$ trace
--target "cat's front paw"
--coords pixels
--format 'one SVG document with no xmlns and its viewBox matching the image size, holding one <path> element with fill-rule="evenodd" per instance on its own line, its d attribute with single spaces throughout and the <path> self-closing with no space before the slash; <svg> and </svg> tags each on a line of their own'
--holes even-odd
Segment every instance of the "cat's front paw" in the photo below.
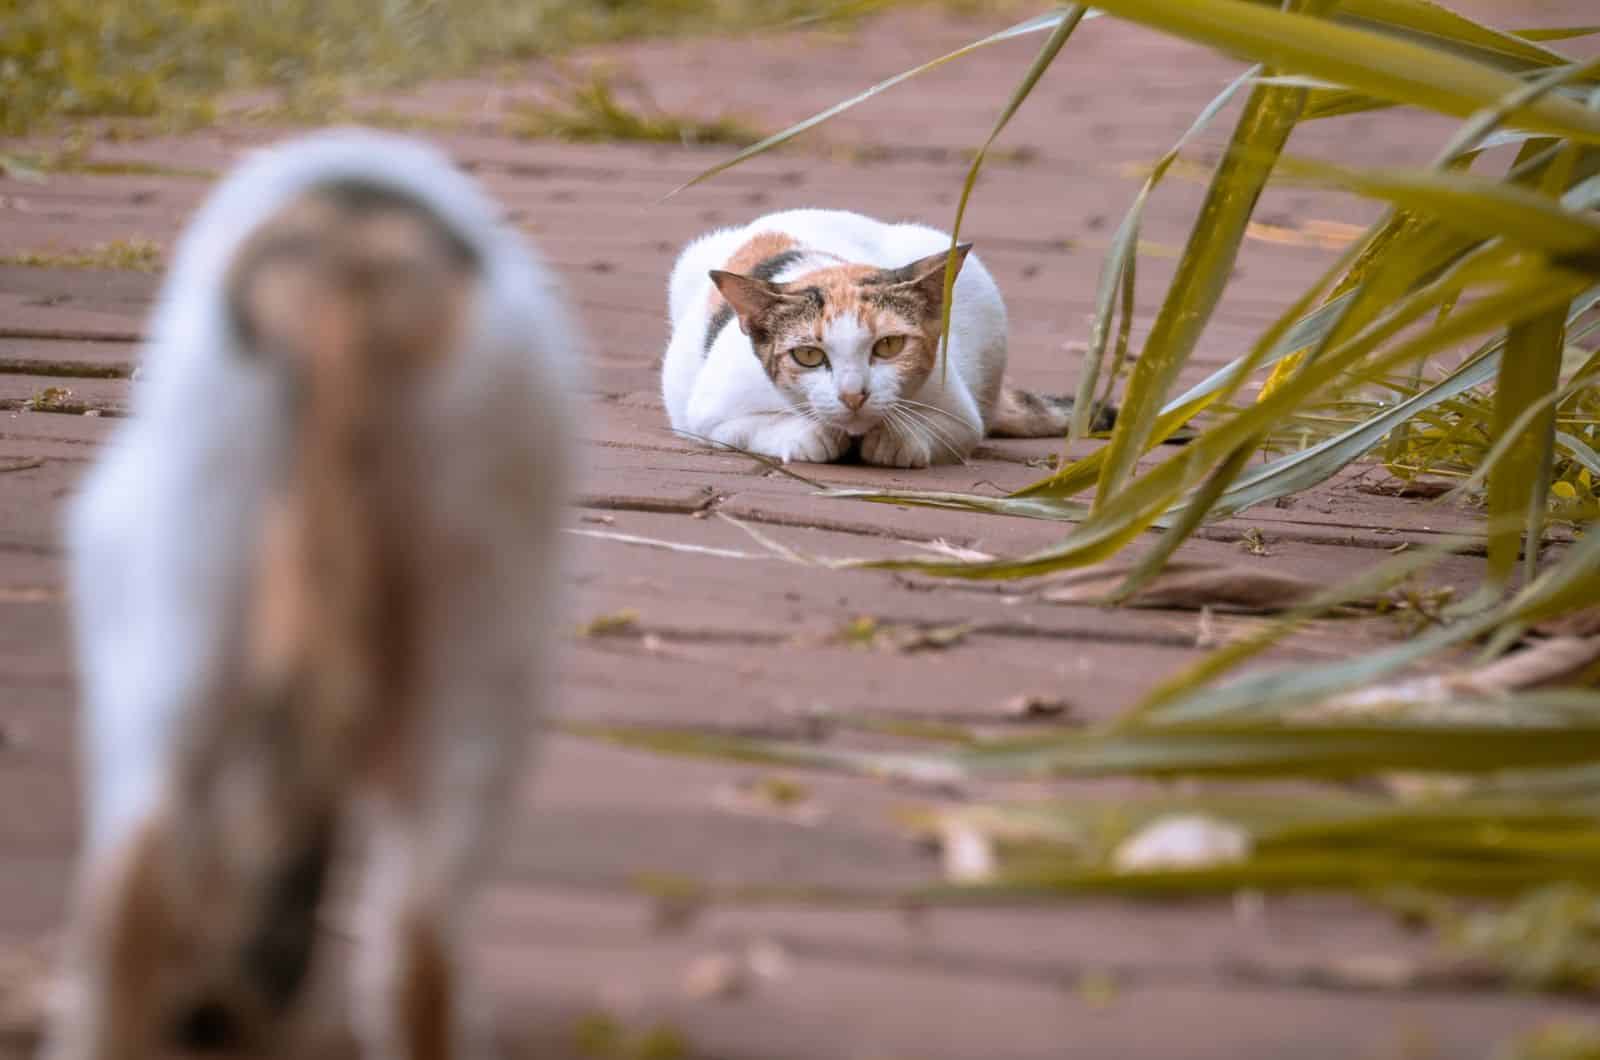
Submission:
<svg viewBox="0 0 1600 1060">
<path fill-rule="evenodd" d="M 825 463 L 837 460 L 848 448 L 849 438 L 845 432 L 806 420 L 792 420 L 770 430 L 764 434 L 758 449 L 786 463 L 798 462 Z"/>
<path fill-rule="evenodd" d="M 920 431 L 906 431 L 884 422 L 863 436 L 861 443 L 861 460 L 872 465 L 905 468 L 925 468 L 936 460 L 935 443 Z"/>
</svg>

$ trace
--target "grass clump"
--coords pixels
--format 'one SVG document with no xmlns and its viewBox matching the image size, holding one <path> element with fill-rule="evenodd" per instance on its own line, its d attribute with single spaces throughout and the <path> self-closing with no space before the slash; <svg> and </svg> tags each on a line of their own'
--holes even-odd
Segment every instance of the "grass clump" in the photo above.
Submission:
<svg viewBox="0 0 1600 1060">
<path fill-rule="evenodd" d="M 603 1011 L 594 1011 L 581 1016 L 575 1023 L 572 1033 L 574 1053 L 589 1060 L 690 1060 L 691 1050 L 683 1033 L 669 1024 L 659 1024 L 641 1031 L 632 1030 L 611 1014 Z"/>
<path fill-rule="evenodd" d="M 1573 1022 L 1557 1022 L 1525 1034 L 1501 1046 L 1494 1054 L 1492 1060 L 1600 1060 L 1600 1026 L 1581 1024 Z"/>
<path fill-rule="evenodd" d="M 47 268 L 98 269 L 152 272 L 159 270 L 163 264 L 163 253 L 159 244 L 145 239 L 133 238 L 113 240 L 98 244 L 86 250 L 24 250 L 0 256 L 0 264 L 17 266 Z"/>
<path fill-rule="evenodd" d="M 507 131 L 524 138 L 549 138 L 585 142 L 650 142 L 692 145 L 721 145 L 744 146 L 760 140 L 763 134 L 748 123 L 729 115 L 704 120 L 668 112 L 657 105 L 641 82 L 603 70 L 592 70 L 583 76 L 569 78 L 549 91 L 544 99 L 515 102 L 505 125 Z"/>
<path fill-rule="evenodd" d="M 489 63 L 555 54 L 577 45 L 639 37 L 769 28 L 854 18 L 897 0 L 466 0 L 448 4 L 425 0 L 270 0 L 257 3 L 207 0 L 0 0 L 0 135 L 22 135 L 53 119 L 87 116 L 161 117 L 179 126 L 208 123 L 215 118 L 220 94 L 249 89 L 271 89 L 280 95 L 282 114 L 305 120 L 324 120 L 351 91 L 392 87 L 424 79 L 475 73 Z"/>
</svg>

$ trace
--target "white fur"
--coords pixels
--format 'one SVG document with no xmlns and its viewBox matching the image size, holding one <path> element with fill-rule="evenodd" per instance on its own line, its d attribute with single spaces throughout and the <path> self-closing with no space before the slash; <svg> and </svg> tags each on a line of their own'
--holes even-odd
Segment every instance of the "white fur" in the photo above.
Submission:
<svg viewBox="0 0 1600 1060">
<path fill-rule="evenodd" d="M 781 232 L 821 257 L 798 263 L 776 278 L 781 281 L 836 260 L 893 269 L 950 247 L 950 234 L 916 223 L 889 224 L 849 211 L 803 209 L 770 214 L 743 226 L 715 231 L 690 243 L 677 260 L 668 287 L 672 333 L 663 363 L 663 398 L 674 429 L 786 460 L 825 461 L 838 458 L 854 435 L 862 438 L 862 458 L 870 463 L 905 467 L 964 460 L 983 435 L 999 391 L 1006 358 L 1006 310 L 995 282 L 976 254 L 969 254 L 956 280 L 946 366 L 937 366 L 915 394 L 894 394 L 891 369 L 871 363 L 869 339 L 854 318 L 839 319 L 824 341 L 831 368 L 807 373 L 805 395 L 792 398 L 777 390 L 736 322 L 723 328 L 708 352 L 704 345 L 711 312 L 711 270 L 723 268 L 736 249 L 760 232 Z M 869 399 L 859 412 L 849 409 L 838 397 L 866 379 Z"/>
<path fill-rule="evenodd" d="M 162 293 L 131 420 L 119 429 L 69 509 L 67 533 L 84 704 L 81 713 L 86 791 L 86 878 L 125 841 L 163 795 L 178 736 L 191 712 L 207 710 L 226 689 L 264 499 L 286 456 L 290 420 L 287 387 L 271 363 L 242 355 L 224 310 L 227 265 L 250 233 L 291 199 L 322 182 L 352 178 L 389 187 L 423 202 L 480 254 L 484 270 L 467 335 L 425 397 L 426 462 L 414 469 L 434 531 L 486 560 L 472 569 L 441 572 L 424 586 L 424 639 L 430 650 L 423 697 L 426 762 L 423 807 L 410 813 L 389 807 L 379 818 L 407 854 L 400 890 L 437 889 L 454 898 L 469 890 L 525 758 L 531 730 L 553 682 L 545 650 L 559 582 L 556 523 L 567 480 L 569 419 L 581 345 L 549 272 L 499 219 L 492 203 L 444 157 L 411 141 L 383 134 L 341 129 L 255 153 L 220 186 L 187 229 Z"/>
</svg>

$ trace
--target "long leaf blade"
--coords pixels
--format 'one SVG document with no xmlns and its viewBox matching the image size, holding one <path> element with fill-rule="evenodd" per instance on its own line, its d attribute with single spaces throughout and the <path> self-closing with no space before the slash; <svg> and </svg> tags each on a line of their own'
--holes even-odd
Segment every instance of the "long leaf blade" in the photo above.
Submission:
<svg viewBox="0 0 1600 1060">
<path fill-rule="evenodd" d="M 1182 5 L 1155 0 L 1107 0 L 1096 5 L 1105 12 L 1261 62 L 1281 72 L 1305 74 L 1386 99 L 1464 117 L 1519 89 L 1521 83 L 1513 76 L 1488 66 L 1379 33 L 1329 23 L 1325 20 L 1262 8 L 1242 0 L 1186 0 Z M 1600 143 L 1600 116 L 1563 97 L 1553 96 L 1534 101 L 1511 115 L 1514 125 L 1590 143 Z"/>
<path fill-rule="evenodd" d="M 1069 17 L 1069 11 L 1059 11 L 1033 17 L 875 84 L 864 91 L 797 123 L 754 144 L 698 174 L 663 197 L 669 198 L 749 159 L 773 149 L 822 124 L 828 120 L 898 85 L 985 47 L 1030 34 L 1053 30 Z M 1098 12 L 1090 12 L 1086 17 L 1097 17 Z"/>
</svg>

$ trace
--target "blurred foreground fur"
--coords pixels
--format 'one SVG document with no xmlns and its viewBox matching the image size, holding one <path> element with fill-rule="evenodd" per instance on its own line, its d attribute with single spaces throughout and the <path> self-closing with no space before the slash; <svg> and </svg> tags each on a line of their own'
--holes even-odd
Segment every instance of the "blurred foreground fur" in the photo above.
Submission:
<svg viewBox="0 0 1600 1060">
<path fill-rule="evenodd" d="M 330 863 L 347 838 L 361 838 L 365 870 L 357 1027 L 365 1055 L 410 1060 L 484 1055 L 488 1045 L 461 980 L 459 936 L 551 683 L 546 641 L 559 581 L 556 522 L 566 483 L 569 398 L 579 350 L 551 280 L 467 178 L 430 150 L 393 137 L 352 131 L 318 135 L 258 154 L 222 185 L 186 233 L 157 315 L 134 413 L 70 511 L 69 537 L 81 677 L 87 834 L 60 1001 L 44 1047 L 47 1060 L 126 1060 L 193 1051 L 291 1057 Z"/>
</svg>

